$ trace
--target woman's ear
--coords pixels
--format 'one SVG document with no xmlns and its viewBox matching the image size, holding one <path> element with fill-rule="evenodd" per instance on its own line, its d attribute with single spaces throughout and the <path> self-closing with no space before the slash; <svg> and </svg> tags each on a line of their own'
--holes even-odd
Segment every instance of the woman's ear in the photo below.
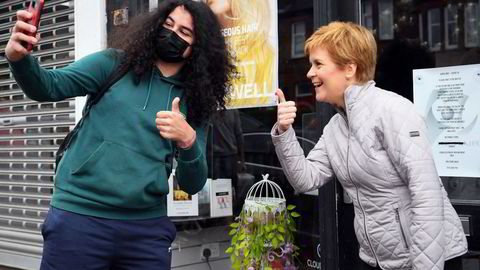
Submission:
<svg viewBox="0 0 480 270">
<path fill-rule="evenodd" d="M 346 75 L 347 79 L 352 80 L 350 79 L 355 79 L 356 72 L 357 66 L 357 64 L 353 63 L 348 63 L 345 67 Z"/>
</svg>

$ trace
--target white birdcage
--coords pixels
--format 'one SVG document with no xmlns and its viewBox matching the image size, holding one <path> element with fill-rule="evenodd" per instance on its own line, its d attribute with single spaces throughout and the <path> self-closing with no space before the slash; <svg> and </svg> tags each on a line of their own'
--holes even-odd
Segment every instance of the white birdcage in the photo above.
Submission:
<svg viewBox="0 0 480 270">
<path fill-rule="evenodd" d="M 298 247 L 293 244 L 293 235 L 295 224 L 288 209 L 293 209 L 293 206 L 287 208 L 285 196 L 279 185 L 272 181 L 268 180 L 268 174 L 262 175 L 263 179 L 252 186 L 247 193 L 242 212 L 231 225 L 232 245 L 226 252 L 231 254 L 232 263 L 240 266 L 246 269 L 251 267 L 255 269 L 278 269 L 271 267 L 282 265 L 286 269 L 297 269 L 294 264 L 294 259 L 297 255 Z M 294 217 L 299 215 L 295 213 Z"/>
<path fill-rule="evenodd" d="M 254 213 L 263 213 L 268 214 L 273 211 L 279 213 L 286 209 L 286 202 L 284 194 L 282 190 L 275 182 L 268 180 L 268 174 L 262 175 L 263 179 L 252 186 L 248 191 L 244 205 L 244 211 L 250 211 Z"/>
</svg>

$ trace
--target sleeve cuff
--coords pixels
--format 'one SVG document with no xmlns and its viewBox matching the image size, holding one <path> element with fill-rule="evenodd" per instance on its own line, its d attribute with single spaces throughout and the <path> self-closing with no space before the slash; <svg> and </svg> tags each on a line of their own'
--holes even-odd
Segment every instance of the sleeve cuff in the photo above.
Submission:
<svg viewBox="0 0 480 270">
<path fill-rule="evenodd" d="M 188 149 L 183 149 L 179 147 L 178 146 L 179 156 L 179 161 L 184 162 L 189 162 L 193 161 L 197 159 L 201 156 L 202 152 L 201 148 L 199 145 L 197 141 Z"/>
<path fill-rule="evenodd" d="M 22 72 L 23 71 L 28 70 L 28 68 L 31 64 L 31 62 L 35 59 L 29 54 L 18 61 L 13 62 L 11 61 L 6 57 L 5 58 L 7 61 L 12 71 L 16 73 L 18 71 Z"/>
<path fill-rule="evenodd" d="M 274 139 L 276 139 L 288 137 L 292 135 L 292 131 L 294 134 L 294 131 L 292 127 L 291 126 L 284 132 L 280 134 L 279 135 L 278 128 L 278 123 L 274 123 L 276 124 L 272 127 L 271 133 L 271 137 Z"/>
</svg>

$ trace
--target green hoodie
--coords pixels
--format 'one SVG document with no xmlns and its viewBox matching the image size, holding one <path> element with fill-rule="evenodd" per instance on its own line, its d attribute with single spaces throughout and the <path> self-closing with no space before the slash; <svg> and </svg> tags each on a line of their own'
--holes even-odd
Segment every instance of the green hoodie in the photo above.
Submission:
<svg viewBox="0 0 480 270">
<path fill-rule="evenodd" d="M 81 214 L 112 219 L 147 219 L 166 215 L 166 196 L 169 191 L 168 180 L 171 170 L 170 157 L 175 143 L 161 137 L 155 123 L 156 113 L 163 110 L 171 110 L 171 104 L 174 98 L 183 96 L 182 73 L 165 78 L 155 66 L 138 85 L 134 84 L 132 72 L 128 73 L 111 87 L 97 104 L 93 106 L 78 133 L 73 139 L 58 167 L 55 179 L 55 189 L 51 203 L 54 207 Z M 85 57 L 64 68 L 52 70 L 41 68 L 32 56 L 27 56 L 17 62 L 10 62 L 10 68 L 17 82 L 29 98 L 39 101 L 58 101 L 72 97 L 95 93 L 112 72 L 118 67 L 122 53 L 116 50 L 109 49 Z M 196 127 L 191 124 L 197 135 L 195 144 L 188 150 L 179 149 L 177 161 L 176 177 L 181 188 L 191 194 L 197 193 L 205 184 L 207 173 L 205 154 L 205 127 Z M 180 99 L 181 112 L 186 113 L 185 99 Z"/>
</svg>

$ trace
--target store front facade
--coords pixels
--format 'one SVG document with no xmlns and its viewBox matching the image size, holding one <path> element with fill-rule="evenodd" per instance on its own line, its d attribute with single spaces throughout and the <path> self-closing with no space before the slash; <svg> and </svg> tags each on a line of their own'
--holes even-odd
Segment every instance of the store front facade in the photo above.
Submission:
<svg viewBox="0 0 480 270">
<path fill-rule="evenodd" d="M 278 85 L 288 99 L 296 102 L 298 111 L 293 127 L 306 154 L 312 149 L 322 134 L 323 129 L 335 112 L 330 105 L 315 102 L 313 87 L 306 74 L 310 66 L 303 49 L 305 40 L 320 26 L 336 20 L 360 23 L 373 31 L 377 40 L 379 59 L 376 76 L 377 85 L 413 100 L 414 92 L 412 70 L 443 67 L 480 68 L 466 65 L 480 64 L 480 1 L 352 0 L 277 0 L 276 5 L 278 47 L 277 73 Z M 40 227 L 46 214 L 53 187 L 54 151 L 80 114 L 83 99 L 49 104 L 39 104 L 26 98 L 11 77 L 4 59 L 0 59 L 0 109 L 0 188 L 0 264 L 26 269 L 37 269 L 41 253 Z M 237 108 L 242 138 L 237 144 L 234 165 L 225 170 L 226 157 L 218 153 L 216 147 L 222 143 L 212 123 L 208 147 L 210 178 L 234 178 L 233 213 L 236 214 L 243 203 L 245 192 L 265 174 L 282 188 L 288 204 L 294 204 L 301 216 L 297 224 L 296 243 L 300 248 L 299 269 L 348 270 L 362 269 L 353 228 L 353 205 L 337 181 L 331 181 L 320 189 L 306 194 L 295 194 L 284 175 L 277 159 L 270 136 L 270 130 L 276 120 L 276 106 Z M 34 52 L 47 67 L 57 68 L 70 63 L 75 59 L 106 46 L 109 34 L 116 28 L 124 27 L 138 14 L 155 8 L 161 0 L 108 0 L 97 5 L 87 4 L 83 1 L 52 1 L 45 3 L 49 11 L 45 16 L 43 46 Z M 173 269 L 228 269 L 230 262 L 224 251 L 229 246 L 228 225 L 233 220 L 232 216 L 212 217 L 209 196 L 201 193 L 198 197 L 198 216 L 172 217 L 179 233 L 173 247 Z M 480 175 L 463 176 L 442 176 L 444 185 L 454 206 L 461 218 L 469 246 L 469 252 L 463 256 L 464 270 L 480 270 Z M 0 47 L 4 49 L 16 10 L 24 8 L 27 1 L 5 1 L 0 4 Z M 480 135 L 470 143 L 480 159 Z M 216 250 L 208 263 L 202 258 L 204 249 Z"/>
</svg>

